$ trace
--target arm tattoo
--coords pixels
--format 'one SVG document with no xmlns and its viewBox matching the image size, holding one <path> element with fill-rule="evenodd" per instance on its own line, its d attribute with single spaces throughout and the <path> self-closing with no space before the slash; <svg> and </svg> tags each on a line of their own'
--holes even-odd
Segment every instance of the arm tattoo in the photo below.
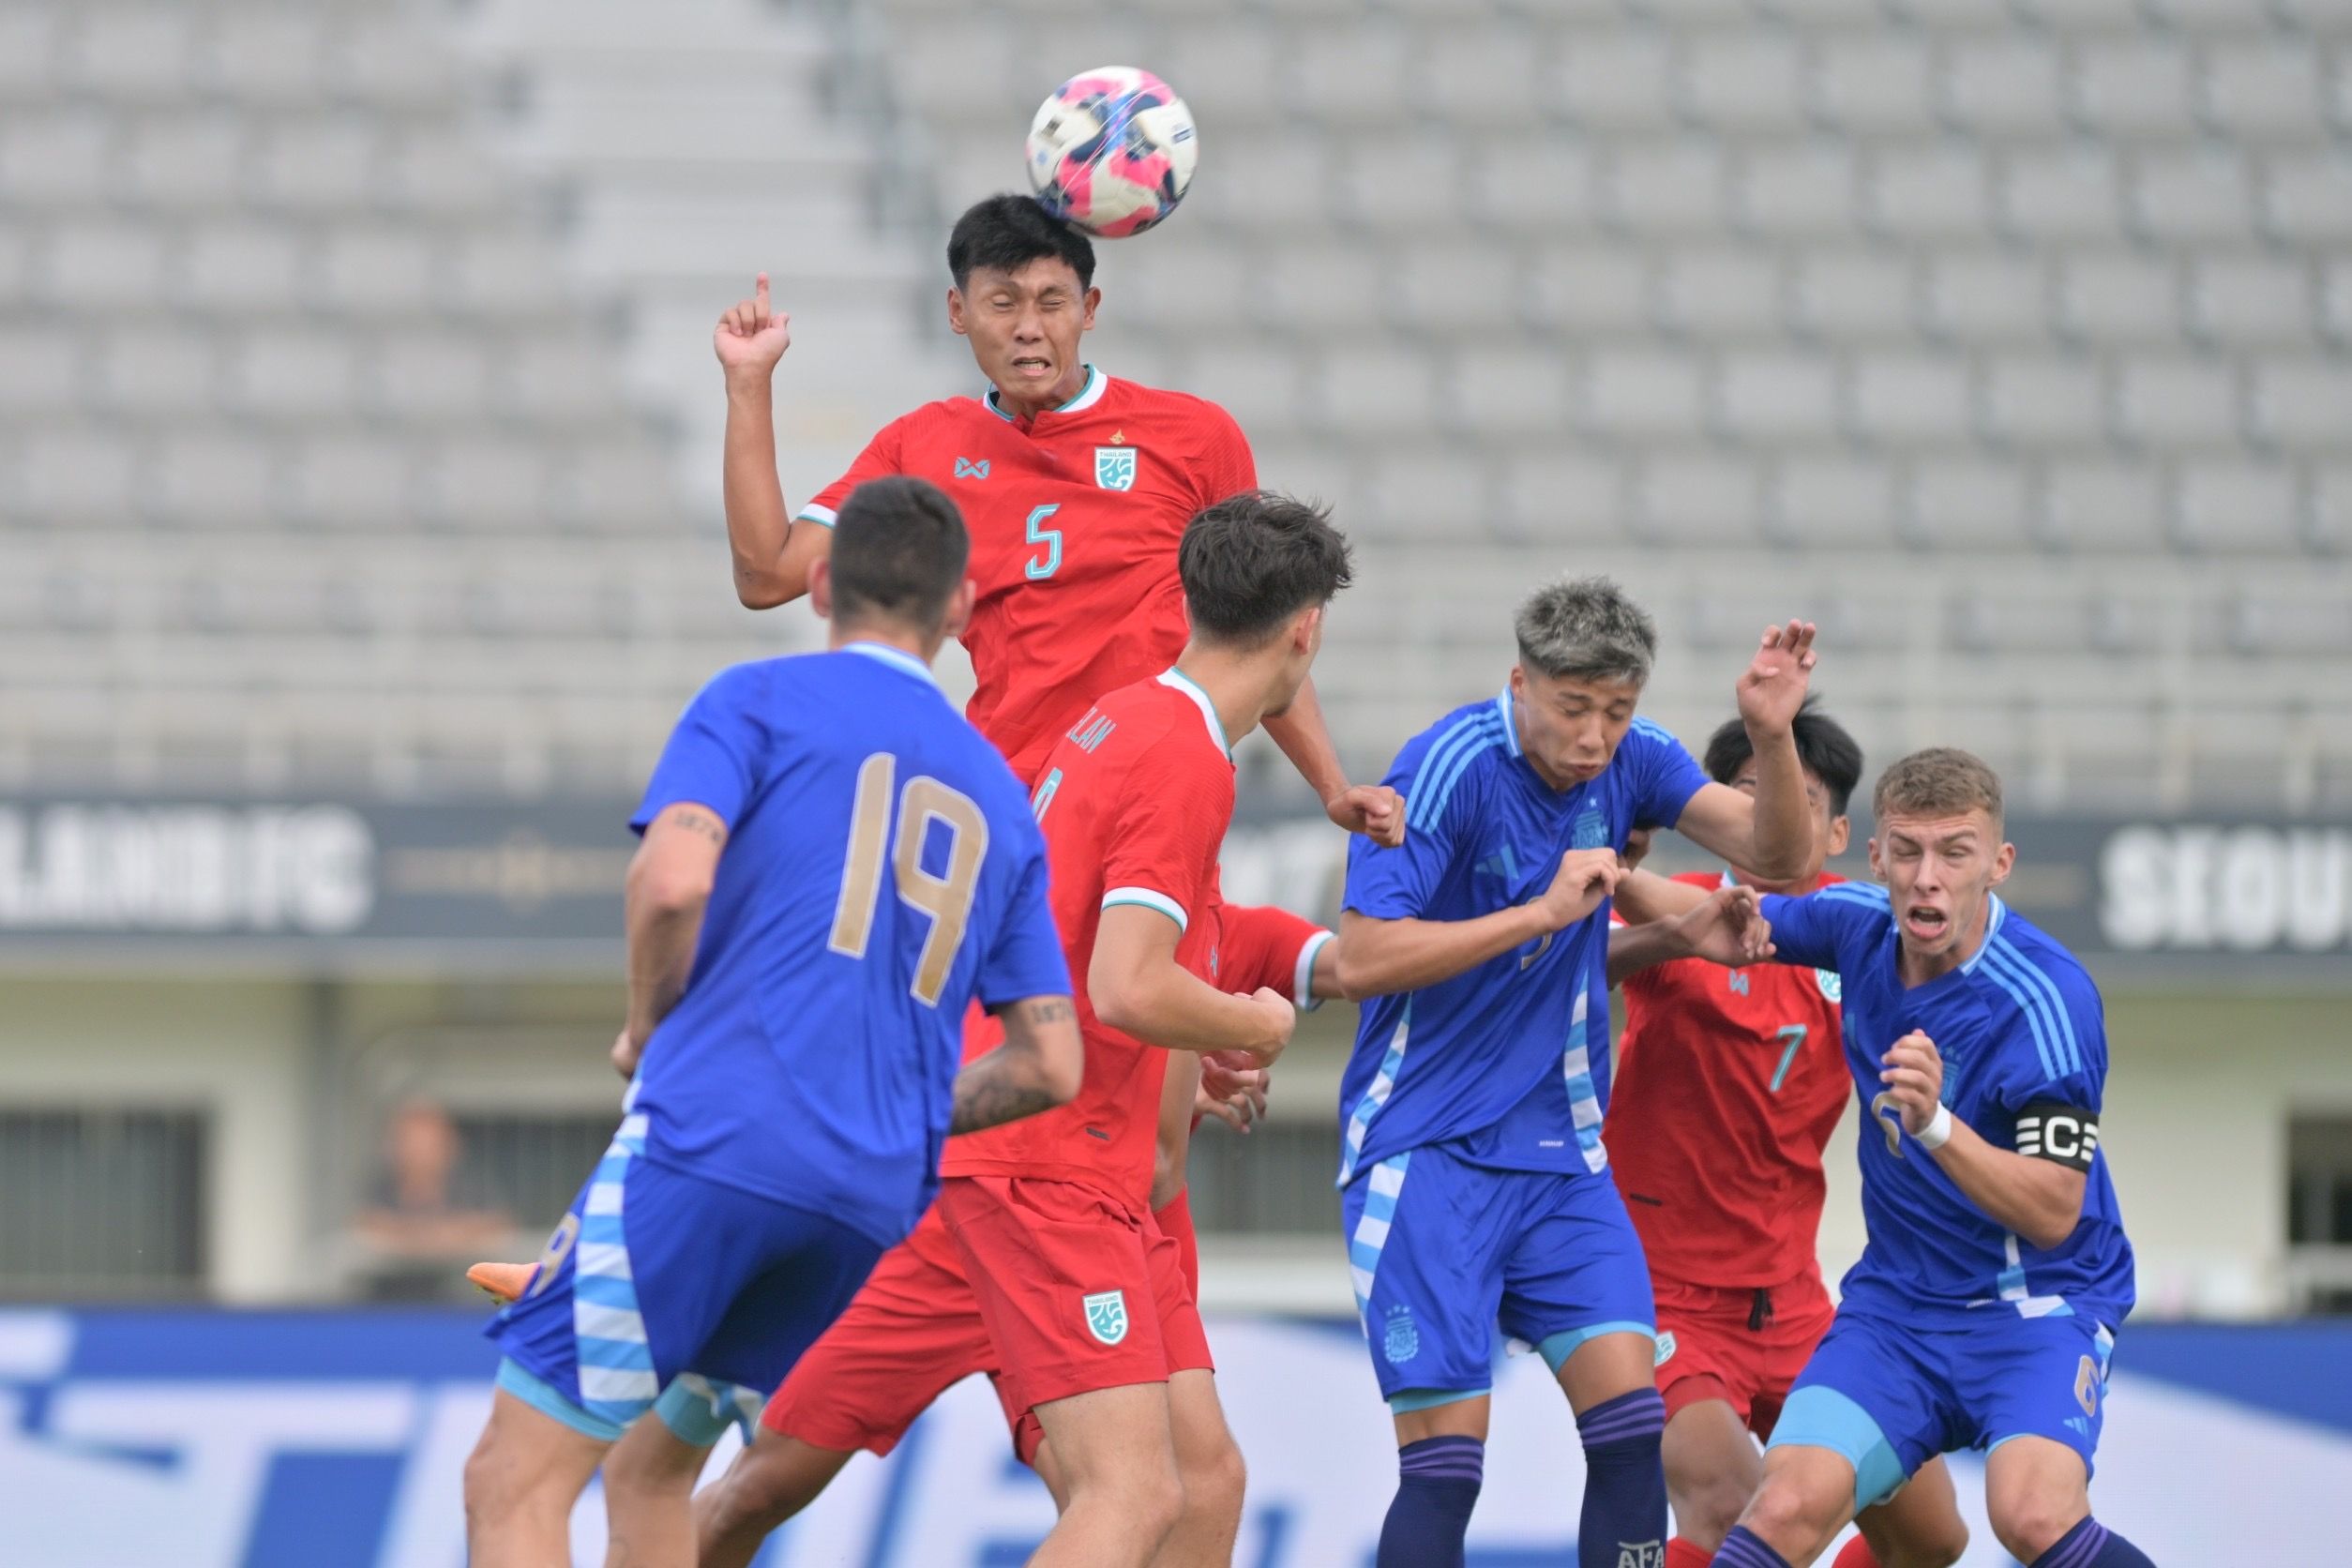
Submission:
<svg viewBox="0 0 2352 1568">
<path fill-rule="evenodd" d="M 674 826 L 696 834 L 723 848 L 727 837 L 726 828 L 711 814 L 690 806 L 672 807 L 662 818 Z"/>
<path fill-rule="evenodd" d="M 1055 998 L 1028 999 L 1013 1004 L 1009 1010 L 1014 1018 L 1030 1026 L 1047 1025 L 1070 1020 L 1075 1018 L 1074 1007 L 1066 999 Z"/>
<path fill-rule="evenodd" d="M 959 1135 L 999 1125 L 1053 1108 L 1055 1098 L 1042 1086 L 1007 1081 L 1003 1072 L 994 1070 L 1003 1063 L 984 1061 L 968 1069 L 957 1078 L 949 1134 Z"/>
</svg>

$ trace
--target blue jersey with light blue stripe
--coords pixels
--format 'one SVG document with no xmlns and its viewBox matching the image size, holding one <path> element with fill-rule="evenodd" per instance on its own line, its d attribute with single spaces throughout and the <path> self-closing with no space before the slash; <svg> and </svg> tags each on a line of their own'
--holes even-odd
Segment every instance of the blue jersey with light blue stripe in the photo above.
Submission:
<svg viewBox="0 0 2352 1568">
<path fill-rule="evenodd" d="M 1070 992 L 1069 975 L 1048 902 L 1043 843 L 1023 789 L 997 751 L 956 712 L 919 660 L 876 643 L 852 643 L 838 651 L 743 664 L 720 673 L 693 701 L 670 739 L 632 823 L 641 829 L 671 804 L 697 803 L 729 826 L 686 992 L 648 1042 L 634 1094 L 646 1160 L 838 1218 L 890 1246 L 910 1230 L 935 1193 L 967 1007 Z"/>
<path fill-rule="evenodd" d="M 1899 936 L 1885 887 L 1845 882 L 1802 897 L 1767 896 L 1761 902 L 1782 961 L 1836 970 L 1841 974 L 1846 1057 L 1866 1108 L 1882 1093 L 1882 1057 L 1897 1039 L 1916 1029 L 1933 1040 L 1943 1062 L 1942 1099 L 1952 1114 L 1998 1149 L 2014 1150 L 2018 1114 L 2036 1102 L 2057 1102 L 2096 1113 L 2101 1107 L 2108 1058 L 2101 997 L 2088 973 L 2061 945 L 1993 897 L 1983 944 L 1963 966 L 1923 985 L 1906 988 L 1897 967 Z M 1933 1157 L 1899 1130 L 1899 1116 L 1891 1104 L 1867 1120 L 1859 1145 L 1868 1244 L 1841 1288 L 1847 1308 L 1906 1319 L 1970 1319 L 1990 1309 L 2034 1317 L 2083 1311 L 2112 1326 L 2120 1322 L 2134 1299 L 2133 1267 L 2103 1149 L 2096 1153 L 2087 1178 L 2081 1221 L 2064 1243 L 2047 1252 L 2006 1230 L 1964 1196 Z"/>
<path fill-rule="evenodd" d="M 1606 1165 L 1600 1131 L 1609 1083 L 1606 959 L 1607 902 L 1589 918 L 1429 988 L 1366 1002 L 1342 1089 L 1343 1179 L 1396 1153 L 1442 1142 L 1470 1163 L 1513 1169 L 1600 1172 Z M 1707 778 L 1680 742 L 1660 727 L 1637 717 L 1602 774 L 1567 791 L 1551 790 L 1523 756 L 1509 690 L 1499 698 L 1457 710 L 1404 746 L 1385 780 L 1407 798 L 1407 838 L 1393 850 L 1360 836 L 1350 840 L 1345 907 L 1372 918 L 1464 921 L 1540 897 L 1570 849 L 1621 849 L 1633 828 L 1673 825 Z"/>
</svg>

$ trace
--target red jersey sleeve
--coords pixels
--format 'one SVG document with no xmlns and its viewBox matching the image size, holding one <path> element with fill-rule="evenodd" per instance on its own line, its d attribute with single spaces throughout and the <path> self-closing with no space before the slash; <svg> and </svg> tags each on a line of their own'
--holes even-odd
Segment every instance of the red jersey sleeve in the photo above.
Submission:
<svg viewBox="0 0 2352 1568">
<path fill-rule="evenodd" d="M 1200 454 L 1193 468 L 1199 483 L 1198 503 L 1201 508 L 1233 495 L 1259 488 L 1254 454 L 1245 436 L 1230 415 L 1218 404 L 1203 404 Z"/>
<path fill-rule="evenodd" d="M 869 479 L 902 473 L 905 417 L 885 426 L 867 445 L 846 473 L 809 500 L 794 515 L 794 520 L 807 520 L 831 528 L 836 522 L 838 508 L 852 491 Z"/>
<path fill-rule="evenodd" d="M 1223 926 L 1219 952 L 1219 984 L 1222 989 L 1245 995 L 1264 986 L 1288 996 L 1304 1011 L 1319 1005 L 1311 991 L 1315 960 L 1333 939 L 1333 933 L 1277 906 L 1226 906 L 1222 910 Z"/>
<path fill-rule="evenodd" d="M 1122 795 L 1104 852 L 1101 908 L 1136 904 L 1157 910 L 1187 931 L 1196 918 L 1206 918 L 1214 907 L 1216 856 L 1230 820 L 1235 794 L 1230 762 L 1214 754 L 1198 734 L 1166 736 L 1138 753 L 1122 783 Z"/>
</svg>

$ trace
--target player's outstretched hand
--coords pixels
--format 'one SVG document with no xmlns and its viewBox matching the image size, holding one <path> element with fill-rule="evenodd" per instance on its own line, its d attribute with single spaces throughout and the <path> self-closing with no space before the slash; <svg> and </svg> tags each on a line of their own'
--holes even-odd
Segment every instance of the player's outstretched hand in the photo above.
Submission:
<svg viewBox="0 0 2352 1568">
<path fill-rule="evenodd" d="M 1405 802 L 1395 790 L 1386 785 L 1350 786 L 1326 801 L 1326 812 L 1332 822 L 1352 834 L 1364 834 L 1383 847 L 1393 848 L 1401 845 L 1405 836 Z"/>
<path fill-rule="evenodd" d="M 1593 913 L 1627 873 L 1615 851 L 1603 849 L 1566 851 L 1552 883 L 1537 901 L 1545 912 L 1551 930 L 1562 929 Z"/>
<path fill-rule="evenodd" d="M 744 374 L 766 378 L 790 346 L 790 316 L 771 309 L 768 275 L 758 274 L 753 297 L 739 302 L 723 313 L 715 331 L 714 345 L 716 356 L 729 375 Z"/>
<path fill-rule="evenodd" d="M 1715 890 L 1707 899 L 1677 918 L 1677 931 L 1692 955 L 1728 967 L 1768 961 L 1777 951 L 1771 939 L 1771 924 L 1763 918 L 1756 895 L 1752 888 L 1738 885 Z"/>
<path fill-rule="evenodd" d="M 1203 1059 L 1201 1078 L 1196 1096 L 1195 1114 L 1217 1117 L 1245 1136 L 1265 1111 L 1270 1076 L 1263 1068 L 1236 1069 L 1212 1056 Z"/>
<path fill-rule="evenodd" d="M 1772 731 L 1788 729 L 1802 705 L 1816 660 L 1813 645 L 1817 627 L 1811 623 L 1792 620 L 1784 626 L 1768 627 L 1763 634 L 1757 653 L 1736 685 L 1736 696 L 1740 716 L 1749 726 Z"/>
<path fill-rule="evenodd" d="M 628 1029 L 625 1027 L 618 1035 L 609 1053 L 611 1063 L 625 1080 L 633 1079 L 642 1056 L 642 1045 L 634 1039 Z"/>
<path fill-rule="evenodd" d="M 1916 1029 L 1896 1041 L 1882 1058 L 1881 1080 L 1888 1085 L 1887 1093 L 1900 1112 L 1906 1130 L 1916 1136 L 1927 1128 L 1939 1107 L 1943 1072 L 1940 1055 L 1932 1039 Z"/>
</svg>

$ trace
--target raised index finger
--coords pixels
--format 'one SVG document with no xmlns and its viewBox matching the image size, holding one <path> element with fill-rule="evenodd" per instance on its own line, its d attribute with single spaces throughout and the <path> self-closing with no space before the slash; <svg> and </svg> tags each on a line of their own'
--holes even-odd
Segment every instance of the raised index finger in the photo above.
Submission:
<svg viewBox="0 0 2352 1568">
<path fill-rule="evenodd" d="M 763 326 L 772 313 L 770 303 L 769 277 L 762 271 L 756 276 L 754 301 L 760 320 L 754 324 Z"/>
</svg>

